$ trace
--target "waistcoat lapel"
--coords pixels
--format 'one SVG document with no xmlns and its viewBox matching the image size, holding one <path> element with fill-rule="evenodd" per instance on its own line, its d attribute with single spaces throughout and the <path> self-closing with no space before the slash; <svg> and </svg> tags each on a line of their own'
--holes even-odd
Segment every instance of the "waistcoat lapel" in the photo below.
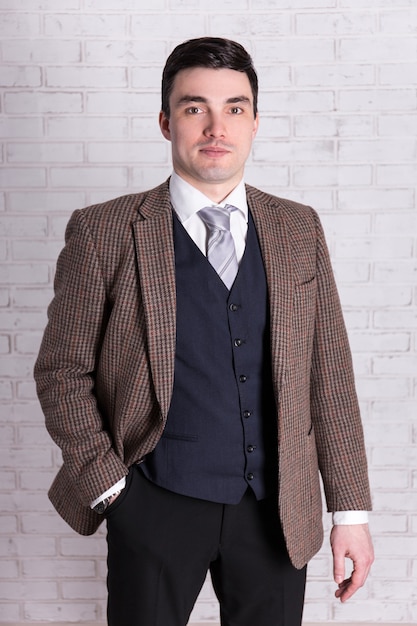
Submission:
<svg viewBox="0 0 417 626">
<path fill-rule="evenodd" d="M 174 254 L 172 212 L 169 197 L 168 184 L 151 192 L 139 209 L 139 216 L 133 226 L 142 304 L 145 313 L 149 359 L 156 397 L 160 405 L 162 417 L 166 419 L 171 398 L 174 374 L 176 322 L 175 265 Z"/>
</svg>

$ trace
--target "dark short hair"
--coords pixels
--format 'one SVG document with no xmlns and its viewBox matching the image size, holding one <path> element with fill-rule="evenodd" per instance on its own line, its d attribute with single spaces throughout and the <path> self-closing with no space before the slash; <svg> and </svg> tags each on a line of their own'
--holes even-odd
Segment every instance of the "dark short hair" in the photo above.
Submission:
<svg viewBox="0 0 417 626">
<path fill-rule="evenodd" d="M 195 67 L 201 67 L 217 69 L 225 68 L 243 72 L 248 76 L 253 96 L 254 117 L 257 113 L 258 87 L 257 75 L 251 57 L 240 44 L 229 39 L 210 37 L 203 37 L 186 41 L 175 48 L 168 57 L 162 74 L 162 111 L 168 119 L 170 112 L 169 99 L 173 89 L 174 80 L 177 73 L 182 70 Z"/>
</svg>

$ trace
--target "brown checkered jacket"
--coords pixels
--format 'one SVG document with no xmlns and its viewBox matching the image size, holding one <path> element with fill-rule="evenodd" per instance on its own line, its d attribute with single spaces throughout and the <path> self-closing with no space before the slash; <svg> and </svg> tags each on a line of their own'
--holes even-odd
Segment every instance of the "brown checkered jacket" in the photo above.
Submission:
<svg viewBox="0 0 417 626">
<path fill-rule="evenodd" d="M 89 508 L 92 501 L 126 474 L 130 466 L 152 450 L 160 438 L 168 412 L 173 385 L 175 342 L 175 276 L 172 219 L 168 182 L 148 192 L 130 195 L 75 212 L 68 225 L 65 245 L 57 264 L 54 298 L 48 310 L 49 319 L 35 369 L 38 393 L 50 434 L 62 451 L 64 462 L 48 494 L 61 516 L 80 534 L 92 534 L 103 519 Z M 324 237 L 318 217 L 311 208 L 266 194 L 247 186 L 247 199 L 258 233 L 269 288 L 273 382 L 276 396 L 279 452 L 279 480 L 278 509 L 290 556 L 295 567 L 302 567 L 321 546 L 323 534 L 319 470 L 322 476 L 329 511 L 371 509 L 364 444 L 347 338 Z"/>
</svg>

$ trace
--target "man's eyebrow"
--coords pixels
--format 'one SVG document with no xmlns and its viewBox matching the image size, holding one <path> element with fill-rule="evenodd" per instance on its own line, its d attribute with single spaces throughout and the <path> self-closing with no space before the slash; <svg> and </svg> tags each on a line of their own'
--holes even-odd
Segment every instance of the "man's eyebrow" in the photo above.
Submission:
<svg viewBox="0 0 417 626">
<path fill-rule="evenodd" d="M 192 95 L 183 95 L 177 102 L 177 107 L 183 104 L 192 103 L 208 103 L 208 100 L 202 96 Z M 224 102 L 227 104 L 246 103 L 250 104 L 250 98 L 243 95 L 231 97 Z"/>
</svg>

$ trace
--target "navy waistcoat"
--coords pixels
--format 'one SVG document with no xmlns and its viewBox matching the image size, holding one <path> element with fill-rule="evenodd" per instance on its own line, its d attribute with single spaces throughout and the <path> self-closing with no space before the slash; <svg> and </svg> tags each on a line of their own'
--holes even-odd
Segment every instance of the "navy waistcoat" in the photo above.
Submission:
<svg viewBox="0 0 417 626">
<path fill-rule="evenodd" d="M 277 471 L 276 416 L 270 364 L 269 317 L 268 294 L 263 262 L 253 221 L 250 215 L 245 251 L 234 284 L 229 292 L 208 261 L 192 240 L 178 219 L 174 216 L 174 232 L 177 304 L 177 328 L 174 387 L 165 431 L 153 453 L 147 457 L 141 467 L 148 478 L 166 489 L 189 496 L 227 504 L 238 503 L 249 485 L 259 500 L 275 489 Z"/>
</svg>

